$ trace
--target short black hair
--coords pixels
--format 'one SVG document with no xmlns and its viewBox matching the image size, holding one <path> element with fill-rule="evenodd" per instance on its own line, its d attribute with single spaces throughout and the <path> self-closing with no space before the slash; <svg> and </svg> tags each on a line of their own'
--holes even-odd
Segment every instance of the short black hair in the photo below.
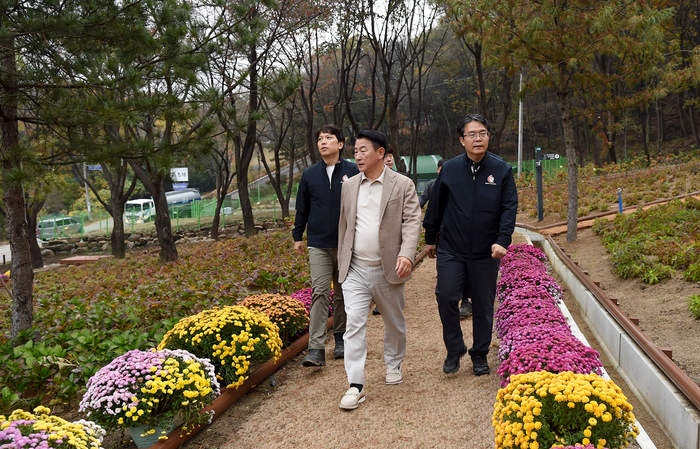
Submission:
<svg viewBox="0 0 700 449">
<path fill-rule="evenodd" d="M 387 136 L 383 133 L 379 131 L 372 129 L 367 128 L 360 131 L 357 136 L 356 140 L 361 138 L 365 138 L 369 140 L 373 143 L 375 152 L 380 148 L 384 148 L 386 155 L 386 150 L 389 144 Z"/>
<path fill-rule="evenodd" d="M 460 137 L 463 137 L 464 128 L 469 122 L 476 121 L 482 123 L 486 128 L 489 133 L 490 131 L 490 125 L 487 119 L 483 115 L 476 113 L 472 114 L 468 114 L 461 119 L 457 126 L 457 132 Z"/>
<path fill-rule="evenodd" d="M 385 147 L 385 156 L 389 154 L 394 155 L 394 150 L 391 144 L 387 144 L 387 147 Z"/>
<path fill-rule="evenodd" d="M 444 165 L 445 159 L 440 159 L 437 163 L 437 168 L 438 168 L 442 167 L 443 163 Z"/>
<path fill-rule="evenodd" d="M 338 142 L 345 143 L 345 136 L 343 130 L 334 124 L 327 124 L 320 127 L 316 130 L 315 137 L 317 141 L 321 133 L 327 133 L 336 136 Z"/>
</svg>

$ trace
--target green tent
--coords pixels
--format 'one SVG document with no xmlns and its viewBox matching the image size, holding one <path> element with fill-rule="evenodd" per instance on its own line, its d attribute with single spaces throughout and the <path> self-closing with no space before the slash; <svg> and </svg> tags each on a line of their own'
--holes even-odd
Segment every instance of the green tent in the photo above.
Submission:
<svg viewBox="0 0 700 449">
<path fill-rule="evenodd" d="M 417 182 L 416 189 L 420 195 L 425 188 L 429 180 L 437 178 L 437 163 L 442 157 L 438 155 L 422 155 L 417 157 Z M 409 174 L 411 174 L 411 156 L 407 157 L 401 157 L 407 168 Z M 345 160 L 355 163 L 355 158 L 349 158 Z M 393 169 L 397 170 L 396 160 Z"/>
<path fill-rule="evenodd" d="M 437 178 L 437 167 L 438 161 L 443 158 L 438 155 L 421 155 L 416 157 L 416 162 L 417 182 L 416 189 L 419 193 L 422 193 L 429 180 Z M 402 156 L 401 158 L 405 164 L 408 173 L 412 176 L 412 158 L 409 156 Z"/>
</svg>

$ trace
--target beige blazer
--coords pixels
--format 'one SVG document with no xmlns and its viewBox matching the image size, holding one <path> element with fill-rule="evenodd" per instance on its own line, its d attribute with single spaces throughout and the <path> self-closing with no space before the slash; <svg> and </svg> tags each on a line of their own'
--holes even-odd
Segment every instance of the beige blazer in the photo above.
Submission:
<svg viewBox="0 0 700 449">
<path fill-rule="evenodd" d="M 402 256 L 413 262 L 415 258 L 420 234 L 421 216 L 418 197 L 413 183 L 410 178 L 387 169 L 385 173 L 380 206 L 380 216 L 379 231 L 380 251 L 383 270 L 388 282 L 394 284 L 400 284 L 410 279 L 411 275 L 404 278 L 399 278 L 395 269 L 398 257 Z M 343 282 L 347 275 L 351 260 L 354 241 L 359 188 L 362 177 L 362 172 L 343 182 L 341 197 L 339 228 L 338 258 L 339 270 L 339 282 Z"/>
</svg>

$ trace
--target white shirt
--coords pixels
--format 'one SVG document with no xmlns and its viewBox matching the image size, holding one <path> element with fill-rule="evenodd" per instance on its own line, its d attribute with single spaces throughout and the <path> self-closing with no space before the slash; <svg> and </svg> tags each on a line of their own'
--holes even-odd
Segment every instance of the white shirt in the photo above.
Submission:
<svg viewBox="0 0 700 449">
<path fill-rule="evenodd" d="M 328 166 L 328 164 L 326 168 L 328 179 L 329 179 L 329 183 L 332 184 L 332 176 L 335 166 L 336 165 L 332 165 Z"/>
<path fill-rule="evenodd" d="M 372 181 L 363 173 L 361 175 L 361 183 L 359 189 L 357 203 L 357 209 L 353 250 L 353 258 L 362 265 L 371 266 L 377 266 L 381 265 L 381 260 L 379 236 L 379 228 L 380 206 L 386 167 L 384 167 L 382 173 L 376 180 Z"/>
</svg>

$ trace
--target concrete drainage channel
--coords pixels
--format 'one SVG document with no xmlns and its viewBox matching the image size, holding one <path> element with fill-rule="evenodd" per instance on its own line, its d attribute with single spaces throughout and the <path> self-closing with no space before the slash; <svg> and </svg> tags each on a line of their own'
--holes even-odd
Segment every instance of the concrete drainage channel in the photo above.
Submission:
<svg viewBox="0 0 700 449">
<path fill-rule="evenodd" d="M 663 427 L 675 445 L 684 449 L 700 449 L 700 388 L 671 359 L 652 343 L 645 336 L 617 307 L 588 276 L 569 259 L 550 237 L 544 238 L 540 235 L 524 229 L 517 229 L 525 234 L 546 253 L 551 267 L 562 279 L 563 287 L 567 288 L 580 308 L 584 318 L 612 363 L 647 409 Z M 643 449 L 650 449 L 656 447 L 643 431 L 637 441 Z"/>
</svg>

